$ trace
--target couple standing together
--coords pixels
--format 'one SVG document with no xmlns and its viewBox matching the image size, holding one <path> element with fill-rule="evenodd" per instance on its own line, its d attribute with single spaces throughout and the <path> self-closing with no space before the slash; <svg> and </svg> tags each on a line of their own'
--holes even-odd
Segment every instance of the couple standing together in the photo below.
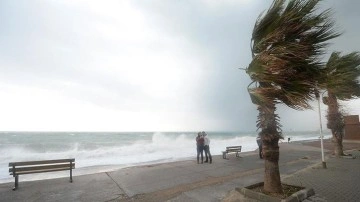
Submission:
<svg viewBox="0 0 360 202">
<path fill-rule="evenodd" d="M 206 158 L 205 163 L 207 163 L 209 159 L 210 161 L 210 165 L 212 162 L 212 156 L 211 156 L 209 144 L 210 144 L 210 140 L 207 136 L 207 134 L 204 131 L 200 132 L 199 131 L 197 138 L 196 136 L 197 154 L 197 162 L 199 165 L 199 157 L 201 154 L 201 163 L 203 163 L 203 151 L 205 151 L 205 156 Z"/>
</svg>

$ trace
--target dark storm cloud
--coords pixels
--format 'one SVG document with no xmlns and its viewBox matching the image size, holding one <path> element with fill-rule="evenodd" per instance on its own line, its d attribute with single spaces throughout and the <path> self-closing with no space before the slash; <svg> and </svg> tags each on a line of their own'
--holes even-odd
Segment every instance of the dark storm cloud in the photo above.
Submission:
<svg viewBox="0 0 360 202">
<path fill-rule="evenodd" d="M 185 37 L 185 38 L 198 46 L 197 52 L 208 55 L 208 59 L 205 73 L 206 81 L 201 87 L 202 91 L 198 101 L 203 110 L 200 111 L 208 116 L 216 117 L 222 120 L 228 120 L 227 128 L 246 130 L 254 130 L 257 113 L 256 108 L 251 102 L 246 88 L 250 81 L 245 72 L 236 68 L 245 68 L 251 60 L 250 53 L 250 40 L 253 26 L 259 14 L 270 6 L 271 1 L 252 1 L 247 5 L 226 1 L 214 6 L 209 6 L 207 1 L 179 1 L 173 2 L 156 1 L 146 4 L 141 0 L 136 4 L 145 12 L 149 12 L 155 26 L 160 25 L 164 32 Z M 321 2 L 320 9 L 332 8 L 334 12 L 334 19 L 339 30 L 345 32 L 342 36 L 332 41 L 332 45 L 328 49 L 329 53 L 334 50 L 347 52 L 359 50 L 359 26 L 354 26 L 360 18 L 359 14 L 360 2 L 355 0 L 345 2 L 333 0 Z M 280 105 L 279 110 L 285 130 L 318 130 L 317 104 L 313 101 L 314 111 L 296 111 Z M 322 114 L 326 112 L 322 105 Z M 328 60 L 326 55 L 323 60 Z"/>
<path fill-rule="evenodd" d="M 178 1 L 174 2 L 154 1 L 145 5 L 141 0 L 137 5 L 142 11 L 150 13 L 150 16 L 154 16 L 152 20 L 155 26 L 161 25 L 163 31 L 173 35 L 180 35 L 198 46 L 196 52 L 207 56 L 206 66 L 203 67 L 205 71 L 204 74 L 205 82 L 201 83 L 197 102 L 199 103 L 200 112 L 207 116 L 223 121 L 225 125 L 221 126 L 223 129 L 242 130 L 254 130 L 256 117 L 257 113 L 256 108 L 251 102 L 246 88 L 250 80 L 243 70 L 238 68 L 245 68 L 251 59 L 250 46 L 251 31 L 255 21 L 258 16 L 270 3 L 261 4 L 258 2 L 241 3 L 241 1 L 216 3 L 216 5 L 208 5 L 212 3 L 205 1 Z"/>
<path fill-rule="evenodd" d="M 0 44 L 1 82 L 15 85 L 36 87 L 55 91 L 66 96 L 109 109 L 123 109 L 140 112 L 149 109 L 154 117 L 167 113 L 164 119 L 181 129 L 190 130 L 201 128 L 205 130 L 234 130 L 251 131 L 255 130 L 257 113 L 256 106 L 251 103 L 247 90 L 250 80 L 247 74 L 239 68 L 246 68 L 251 60 L 250 43 L 253 26 L 260 13 L 268 8 L 272 1 L 254 0 L 200 1 L 128 1 L 144 18 L 144 33 L 130 33 L 130 35 L 143 34 L 153 35 L 147 40 L 129 42 L 128 38 L 109 38 L 108 35 L 121 36 L 128 31 L 135 19 L 125 16 L 109 16 L 105 14 L 124 14 L 115 10 L 101 13 L 96 6 L 96 1 L 78 3 L 71 1 L 0 1 Z M 347 52 L 359 50 L 359 37 L 360 31 L 358 26 L 360 2 L 355 0 L 343 2 L 335 0 L 321 1 L 321 9 L 332 7 L 335 13 L 334 18 L 340 30 L 344 32 L 342 36 L 332 41 L 329 51 L 340 51 Z M 318 128 L 317 111 L 296 111 L 279 105 L 279 113 L 285 130 L 314 130 Z M 139 83 L 142 79 L 136 78 L 136 83 L 122 74 L 127 74 L 130 70 L 136 73 L 134 63 L 144 60 L 147 55 L 151 59 L 157 56 L 155 66 L 175 59 L 180 60 L 185 77 L 177 75 L 169 79 L 166 71 L 149 66 L 141 70 L 134 76 L 146 79 L 148 83 Z M 182 88 L 172 85 L 170 89 L 156 89 L 170 86 L 171 79 L 181 79 Z M 117 9 L 122 7 L 107 5 L 119 1 L 98 3 L 108 9 L 113 7 Z M 129 28 L 115 23 L 118 19 L 128 21 Z M 152 76 L 157 85 L 149 90 L 146 85 L 151 82 Z M 136 57 L 127 63 L 121 63 L 129 57 Z M 94 7 L 87 5 L 95 3 Z M 136 52 L 133 56 L 128 53 Z"/>
</svg>

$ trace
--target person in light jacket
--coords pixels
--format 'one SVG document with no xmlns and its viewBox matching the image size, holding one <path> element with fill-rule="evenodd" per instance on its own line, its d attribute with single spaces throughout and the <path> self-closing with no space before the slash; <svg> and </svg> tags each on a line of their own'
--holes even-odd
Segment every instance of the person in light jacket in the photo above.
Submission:
<svg viewBox="0 0 360 202">
<path fill-rule="evenodd" d="M 205 156 L 206 158 L 205 163 L 209 163 L 208 162 L 211 164 L 212 162 L 212 156 L 211 156 L 209 144 L 210 144 L 210 139 L 209 139 L 207 134 L 203 131 L 202 130 L 202 134 L 204 138 L 204 144 Z M 211 161 L 209 162 L 208 160 L 209 160 Z"/>
</svg>

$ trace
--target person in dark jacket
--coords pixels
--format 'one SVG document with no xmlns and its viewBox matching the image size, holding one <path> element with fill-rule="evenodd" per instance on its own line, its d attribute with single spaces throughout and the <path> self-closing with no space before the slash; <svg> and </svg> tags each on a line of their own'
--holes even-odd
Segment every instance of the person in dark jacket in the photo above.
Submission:
<svg viewBox="0 0 360 202">
<path fill-rule="evenodd" d="M 262 159 L 263 159 L 262 146 L 262 142 L 261 137 L 257 137 L 257 139 L 256 139 L 259 149 L 259 158 Z"/>
<path fill-rule="evenodd" d="M 199 158 L 201 154 L 201 163 L 203 163 L 203 159 L 204 143 L 204 139 L 202 135 L 201 136 L 201 132 L 199 132 L 197 137 L 196 137 L 197 153 L 197 162 L 199 165 Z"/>
</svg>

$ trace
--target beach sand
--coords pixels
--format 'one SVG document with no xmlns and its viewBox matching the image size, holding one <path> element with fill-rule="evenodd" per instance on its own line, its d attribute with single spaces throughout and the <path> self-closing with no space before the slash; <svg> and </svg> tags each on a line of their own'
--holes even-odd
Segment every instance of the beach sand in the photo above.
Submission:
<svg viewBox="0 0 360 202">
<path fill-rule="evenodd" d="M 242 201 L 238 192 L 234 191 L 236 187 L 242 187 L 259 182 L 263 180 L 264 165 L 263 160 L 259 159 L 257 151 L 252 152 L 241 153 L 241 158 L 236 158 L 235 155 L 229 155 L 229 159 L 222 159 L 222 155 L 217 155 L 213 157 L 213 164 L 197 164 L 196 159 L 192 160 L 141 166 L 127 168 L 114 171 L 80 176 L 74 176 L 74 183 L 69 183 L 67 178 L 52 179 L 26 182 L 22 182 L 20 175 L 19 189 L 16 191 L 12 191 L 13 183 L 0 184 L 0 201 L 180 201 Z M 300 171 L 319 164 L 321 162 L 320 141 L 306 141 L 302 142 L 280 143 L 280 171 L 282 180 L 288 178 Z M 360 143 L 352 143 L 344 142 L 344 150 L 360 150 Z M 327 157 L 331 156 L 333 147 L 330 140 L 324 140 L 325 153 Z"/>
</svg>

